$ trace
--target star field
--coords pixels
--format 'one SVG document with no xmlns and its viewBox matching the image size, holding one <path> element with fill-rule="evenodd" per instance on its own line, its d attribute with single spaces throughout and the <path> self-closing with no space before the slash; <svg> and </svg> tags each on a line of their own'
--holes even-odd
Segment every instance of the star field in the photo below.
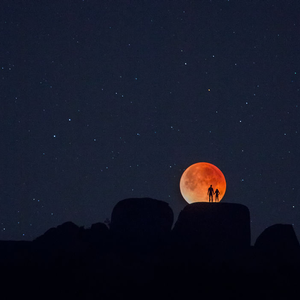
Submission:
<svg viewBox="0 0 300 300">
<path fill-rule="evenodd" d="M 75 1 L 3 1 L 0 6 L 0 37 L 1 145 L 0 204 L 0 239 L 32 240 L 52 227 L 69 220 L 86 227 L 109 218 L 114 205 L 120 200 L 129 197 L 151 197 L 167 201 L 177 215 L 186 204 L 180 195 L 179 182 L 182 172 L 195 162 L 209 162 L 221 169 L 227 180 L 227 193 L 222 201 L 245 204 L 250 210 L 253 241 L 268 226 L 277 223 L 292 223 L 299 237 L 300 231 L 299 155 L 300 57 L 299 20 L 300 4 L 296 1 L 237 1 L 233 0 L 177 1 Z"/>
</svg>

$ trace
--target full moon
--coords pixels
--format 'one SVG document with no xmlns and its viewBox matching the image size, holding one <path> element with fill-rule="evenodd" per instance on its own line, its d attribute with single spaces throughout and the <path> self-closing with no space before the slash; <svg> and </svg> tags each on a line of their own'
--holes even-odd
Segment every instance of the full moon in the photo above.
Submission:
<svg viewBox="0 0 300 300">
<path fill-rule="evenodd" d="M 217 202 L 221 201 L 224 196 L 226 189 L 226 183 L 225 178 L 221 170 L 212 164 L 204 162 L 200 162 L 192 165 L 185 170 L 181 177 L 180 182 L 180 190 L 183 197 L 188 203 L 201 202 Z M 213 190 L 208 191 L 211 185 Z"/>
</svg>

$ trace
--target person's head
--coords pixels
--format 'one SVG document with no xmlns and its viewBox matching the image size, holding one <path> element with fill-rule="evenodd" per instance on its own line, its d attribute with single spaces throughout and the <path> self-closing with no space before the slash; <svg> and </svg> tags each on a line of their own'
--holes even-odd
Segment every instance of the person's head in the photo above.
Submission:
<svg viewBox="0 0 300 300">
<path fill-rule="evenodd" d="M 212 187 L 212 185 L 209 186 Z"/>
</svg>

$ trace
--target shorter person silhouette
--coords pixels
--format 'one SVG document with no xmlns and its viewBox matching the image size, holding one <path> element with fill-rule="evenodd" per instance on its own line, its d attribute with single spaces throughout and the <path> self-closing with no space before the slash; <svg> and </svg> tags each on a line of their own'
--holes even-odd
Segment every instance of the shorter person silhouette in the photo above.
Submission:
<svg viewBox="0 0 300 300">
<path fill-rule="evenodd" d="M 212 187 L 212 185 L 210 185 L 210 187 L 208 189 L 208 193 L 207 193 L 209 196 L 209 202 L 213 202 L 213 197 L 214 191 Z"/>
<path fill-rule="evenodd" d="M 219 202 L 219 195 L 220 193 L 218 189 L 216 189 L 215 192 L 215 202 Z"/>
</svg>

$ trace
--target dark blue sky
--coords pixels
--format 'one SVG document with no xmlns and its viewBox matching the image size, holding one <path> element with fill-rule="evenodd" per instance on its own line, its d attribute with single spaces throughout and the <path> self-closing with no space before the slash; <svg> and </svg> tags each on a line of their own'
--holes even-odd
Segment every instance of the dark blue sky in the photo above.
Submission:
<svg viewBox="0 0 300 300">
<path fill-rule="evenodd" d="M 2 0 L 0 6 L 0 55 L 1 135 L 0 202 L 0 239 L 31 240 L 67 220 L 86 227 L 110 217 L 114 205 L 120 200 L 129 197 L 152 197 L 169 202 L 176 216 L 186 204 L 179 192 L 179 178 L 187 167 L 196 162 L 209 162 L 221 169 L 227 179 L 227 193 L 222 201 L 245 204 L 250 209 L 253 241 L 263 229 L 275 223 L 290 223 L 295 225 L 296 234 L 300 234 L 299 118 L 300 102 L 300 50 L 299 1 L 240 1 L 236 0 L 174 1 L 145 0 L 141 1 L 14 1 Z"/>
</svg>

